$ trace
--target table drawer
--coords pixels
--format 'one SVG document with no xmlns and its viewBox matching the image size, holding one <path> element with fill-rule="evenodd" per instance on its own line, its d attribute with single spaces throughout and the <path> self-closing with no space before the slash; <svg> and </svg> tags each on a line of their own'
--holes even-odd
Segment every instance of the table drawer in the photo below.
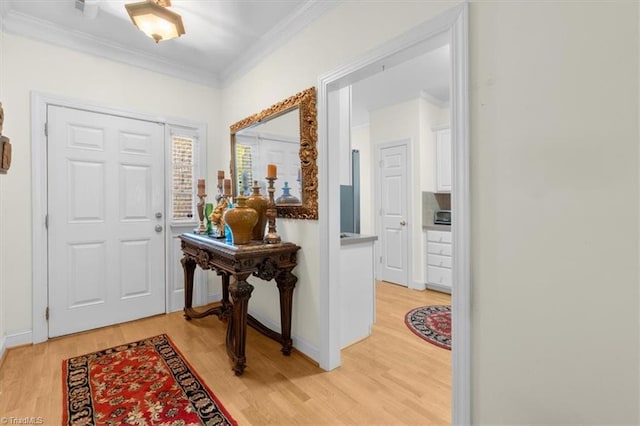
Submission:
<svg viewBox="0 0 640 426">
<path fill-rule="evenodd" d="M 432 254 L 429 254 L 427 257 L 428 265 L 437 266 L 439 267 L 450 268 L 452 267 L 452 257 L 448 256 L 444 256 Z"/>
<path fill-rule="evenodd" d="M 438 284 L 443 286 L 452 287 L 452 273 L 451 269 L 444 268 L 433 266 L 428 266 L 427 271 L 427 279 L 428 283 Z"/>
<path fill-rule="evenodd" d="M 429 254 L 433 254 L 447 256 L 451 256 L 452 254 L 452 248 L 451 244 L 447 244 L 428 242 L 427 247 L 427 251 Z"/>
<path fill-rule="evenodd" d="M 428 230 L 427 233 L 427 239 L 429 242 L 433 242 L 450 243 L 452 242 L 451 233 L 452 232 L 444 231 L 438 231 Z"/>
</svg>

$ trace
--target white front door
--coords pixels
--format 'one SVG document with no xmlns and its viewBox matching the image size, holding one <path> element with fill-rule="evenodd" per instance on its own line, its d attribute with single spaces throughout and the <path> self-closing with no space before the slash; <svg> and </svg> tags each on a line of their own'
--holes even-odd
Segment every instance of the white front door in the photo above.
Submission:
<svg viewBox="0 0 640 426">
<path fill-rule="evenodd" d="M 164 127 L 157 123 L 63 107 L 49 105 L 47 110 L 48 142 L 48 228 L 49 236 L 48 259 L 49 338 L 127 321 L 165 312 L 164 167 Z"/>
<path fill-rule="evenodd" d="M 380 170 L 379 189 L 381 225 L 380 239 L 381 261 L 381 279 L 408 287 L 408 263 L 407 258 L 408 248 L 407 205 L 407 148 L 406 144 L 391 146 L 384 146 L 379 148 Z"/>
</svg>

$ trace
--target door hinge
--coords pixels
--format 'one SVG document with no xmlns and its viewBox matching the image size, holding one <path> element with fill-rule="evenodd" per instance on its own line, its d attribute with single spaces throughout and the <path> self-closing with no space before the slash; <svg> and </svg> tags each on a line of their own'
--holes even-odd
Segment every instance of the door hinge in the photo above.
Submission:
<svg viewBox="0 0 640 426">
<path fill-rule="evenodd" d="M 49 214 L 45 215 L 45 227 L 48 231 L 48 215 Z"/>
<path fill-rule="evenodd" d="M 45 318 L 48 322 L 49 318 L 49 308 L 47 305 L 45 312 Z"/>
<path fill-rule="evenodd" d="M 382 256 L 380 256 L 379 261 L 379 263 L 382 263 L 382 259 L 383 261 Z"/>
<path fill-rule="evenodd" d="M 44 124 L 44 132 L 45 136 L 48 136 L 48 124 L 46 121 Z"/>
</svg>

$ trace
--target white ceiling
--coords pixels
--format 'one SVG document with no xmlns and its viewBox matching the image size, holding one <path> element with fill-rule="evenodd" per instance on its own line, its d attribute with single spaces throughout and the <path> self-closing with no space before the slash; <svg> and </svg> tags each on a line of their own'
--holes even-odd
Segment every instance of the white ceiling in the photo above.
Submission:
<svg viewBox="0 0 640 426">
<path fill-rule="evenodd" d="M 248 70 L 266 56 L 339 2 L 323 0 L 172 0 L 171 9 L 182 16 L 186 34 L 178 38 L 157 43 L 134 27 L 123 5 L 141 0 L 0 0 L 0 30 L 60 45 L 99 56 L 216 87 L 222 87 Z M 368 122 L 368 111 L 421 96 L 441 106 L 449 103 L 449 67 L 450 63 L 447 34 L 442 34 L 434 39 L 418 53 L 409 52 L 383 65 L 384 71 L 376 70 L 353 84 L 353 126 Z"/>
<path fill-rule="evenodd" d="M 4 31 L 42 40 L 187 79 L 214 86 L 220 86 L 248 68 L 336 4 L 336 2 L 312 0 L 172 0 L 170 9 L 182 16 L 186 34 L 176 39 L 156 43 L 134 27 L 124 7 L 125 3 L 133 3 L 137 0 L 0 0 L 0 27 Z"/>
<path fill-rule="evenodd" d="M 431 41 L 438 46 L 426 52 L 400 62 L 387 65 L 366 77 L 352 84 L 352 108 L 351 125 L 355 127 L 369 123 L 369 112 L 378 109 L 413 99 L 422 98 L 439 107 L 448 107 L 450 99 L 450 51 L 447 34 L 443 34 Z"/>
</svg>

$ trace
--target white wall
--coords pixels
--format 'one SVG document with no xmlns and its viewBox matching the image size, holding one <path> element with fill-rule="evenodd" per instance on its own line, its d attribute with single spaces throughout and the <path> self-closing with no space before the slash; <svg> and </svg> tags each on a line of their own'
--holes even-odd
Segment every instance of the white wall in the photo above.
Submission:
<svg viewBox="0 0 640 426">
<path fill-rule="evenodd" d="M 407 139 L 411 141 L 408 160 L 411 164 L 412 174 L 409 178 L 408 189 L 410 212 L 412 219 L 409 223 L 412 240 L 412 269 L 410 278 L 417 288 L 424 288 L 423 283 L 427 281 L 424 275 L 424 264 L 426 260 L 422 238 L 422 191 L 434 191 L 435 159 L 435 143 L 432 128 L 444 124 L 449 124 L 449 108 L 441 108 L 421 98 L 417 98 L 370 112 L 369 139 L 371 155 L 375 159 L 376 146 L 381 143 Z M 361 199 L 362 211 L 366 208 L 375 215 L 375 188 L 370 188 L 369 199 Z M 362 173 L 362 181 L 373 182 L 373 170 L 367 169 L 368 174 Z M 377 233 L 373 224 L 373 234 Z"/>
<path fill-rule="evenodd" d="M 344 2 L 318 20 L 264 60 L 248 73 L 240 77 L 223 90 L 223 124 L 229 125 L 317 83 L 318 77 L 353 59 L 358 56 L 446 9 L 451 3 L 412 2 L 402 3 L 402 8 L 398 8 L 396 4 L 383 2 L 376 3 Z M 320 337 L 319 309 L 320 291 L 319 248 L 320 232 L 317 221 L 284 220 L 280 218 L 277 222 L 279 234 L 285 239 L 303 245 L 298 257 L 298 265 L 294 272 L 299 279 L 294 295 L 293 322 L 292 331 L 295 346 L 316 358 Z M 253 293 L 250 309 L 253 315 L 273 323 L 279 323 L 277 290 L 273 284 L 258 283 Z M 354 23 L 358 23 L 358 37 L 353 37 Z M 228 138 L 228 130 L 221 132 L 220 139 Z M 326 184 L 320 180 L 319 185 Z"/>
<path fill-rule="evenodd" d="M 472 389 L 474 422 L 480 424 L 639 424 L 638 355 L 638 201 L 638 2 L 484 2 L 471 4 L 470 32 L 472 257 Z"/>
<path fill-rule="evenodd" d="M 472 227 L 472 372 L 473 423 L 480 424 L 568 424 L 573 423 L 638 424 L 638 378 L 638 264 L 638 12 L 636 2 L 531 2 L 473 2 L 470 6 L 471 173 Z M 364 51 L 425 20 L 447 4 L 430 2 L 377 3 L 345 2 L 223 92 L 230 123 L 315 83 L 316 77 L 354 59 Z M 304 264 L 298 267 L 297 320 L 310 320 L 317 313 L 319 277 L 317 260 L 318 230 L 312 222 L 280 221 L 287 235 L 303 242 Z M 607 221 L 608 207 L 615 207 L 617 221 Z M 267 295 L 266 305 L 275 304 L 275 295 Z M 318 325 L 298 323 L 298 329 Z M 359 37 L 351 36 L 356 22 Z"/>
<path fill-rule="evenodd" d="M 408 215 L 406 219 L 411 237 L 411 256 L 412 260 L 408 286 L 413 288 L 413 282 L 425 283 L 422 277 L 423 266 L 422 261 L 422 217 L 420 183 L 421 170 L 423 167 L 431 169 L 432 165 L 426 167 L 420 164 L 422 146 L 421 145 L 421 120 L 420 108 L 421 100 L 417 98 L 387 107 L 378 109 L 370 112 L 370 137 L 374 158 L 378 144 L 408 140 L 407 161 L 411 169 L 411 174 L 407 176 Z"/>
<path fill-rule="evenodd" d="M 640 424 L 638 294 L 639 239 L 638 64 L 638 5 L 634 2 L 530 2 L 473 2 L 470 6 L 471 186 L 472 213 L 472 415 L 474 424 Z M 8 118 L 5 133 L 11 136 L 17 151 L 12 173 L 0 177 L 1 289 L 5 290 L 4 316 L 12 321 L 4 331 L 20 330 L 30 324 L 30 274 L 29 243 L 29 202 L 28 93 L 32 89 L 67 94 L 154 112 L 166 106 L 174 114 L 208 121 L 210 133 L 218 116 L 224 125 L 210 139 L 210 173 L 229 164 L 228 125 L 316 83 L 316 78 L 431 17 L 448 6 L 447 2 L 344 2 L 222 92 L 224 109 L 217 114 L 215 91 L 29 41 L 5 35 L 0 48 L 5 59 L 0 78 L 0 94 L 6 103 Z M 302 243 L 294 308 L 294 333 L 317 345 L 319 283 L 318 243 L 321 234 L 316 221 L 278 220 L 278 230 L 284 238 Z M 266 316 L 277 316 L 277 295 L 272 285 L 258 286 L 251 301 L 255 309 Z M 153 89 L 167 81 L 191 94 L 170 105 L 167 95 L 153 95 Z M 134 77 L 136 85 L 119 82 Z M 612 207 L 617 220 L 608 220 Z M 85 83 L 67 80 L 76 76 Z"/>
<path fill-rule="evenodd" d="M 216 130 L 219 105 L 218 90 L 186 82 L 159 74 L 1 32 L 0 49 L 2 60 L 0 75 L 0 93 L 5 111 L 5 124 L 3 133 L 10 137 L 13 145 L 13 163 L 8 175 L 0 175 L 0 286 L 5 302 L 0 308 L 5 322 L 2 336 L 30 332 L 32 327 L 31 228 L 30 92 L 36 91 L 78 99 L 83 101 L 137 112 L 182 118 L 208 124 L 209 139 L 213 141 Z M 217 169 L 229 164 L 216 161 L 210 161 L 209 172 L 213 175 Z M 223 150 L 229 151 L 225 141 Z"/>
<path fill-rule="evenodd" d="M 5 282 L 3 279 L 3 272 L 5 269 L 5 247 L 6 243 L 2 243 L 5 239 L 3 230 L 5 229 L 5 211 L 7 207 L 7 203 L 5 199 L 4 193 L 6 185 L 6 175 L 0 175 L 0 361 L 5 351 L 5 338 L 6 334 L 5 315 L 5 299 L 4 294 Z M 0 30 L 0 70 L 4 70 L 5 62 L 2 54 L 4 42 L 4 35 Z M 0 103 L 4 98 L 4 73 L 0 71 Z M 6 130 L 1 133 L 6 134 Z M 4 128 L 7 129 L 5 124 Z"/>
</svg>

